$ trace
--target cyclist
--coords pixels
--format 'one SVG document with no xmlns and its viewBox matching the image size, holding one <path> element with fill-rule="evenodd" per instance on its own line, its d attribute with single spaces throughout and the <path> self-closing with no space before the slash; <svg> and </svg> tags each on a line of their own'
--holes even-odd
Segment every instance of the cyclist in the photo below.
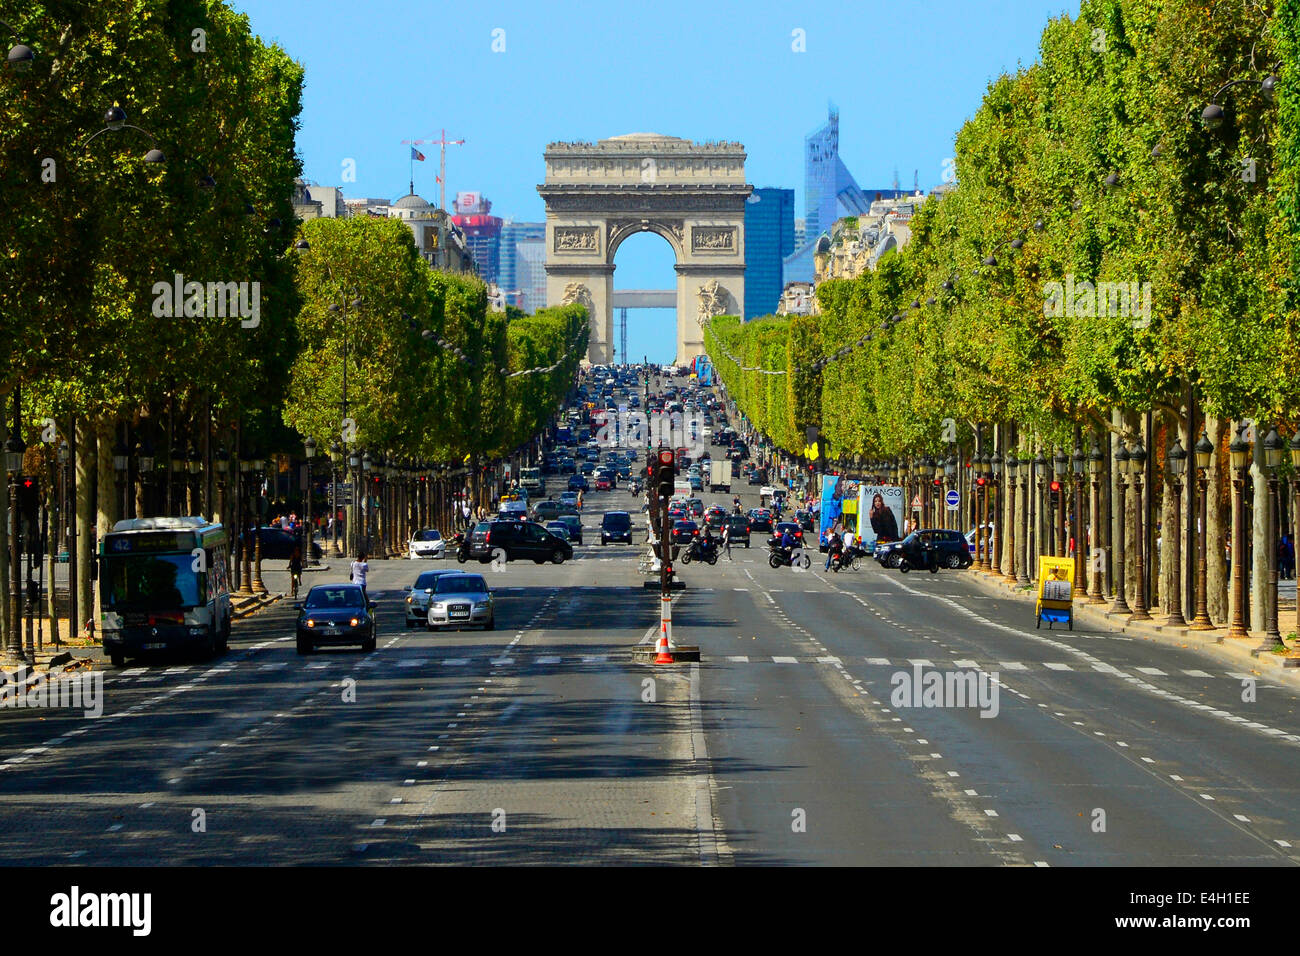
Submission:
<svg viewBox="0 0 1300 956">
<path fill-rule="evenodd" d="M 288 568 L 291 576 L 291 596 L 296 598 L 300 587 L 303 564 L 301 548 L 295 544 L 289 560 Z"/>
</svg>

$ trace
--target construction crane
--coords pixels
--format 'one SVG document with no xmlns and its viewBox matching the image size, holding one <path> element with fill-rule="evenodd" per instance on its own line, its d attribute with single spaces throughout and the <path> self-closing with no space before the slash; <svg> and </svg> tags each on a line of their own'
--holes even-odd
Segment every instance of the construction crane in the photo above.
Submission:
<svg viewBox="0 0 1300 956">
<path fill-rule="evenodd" d="M 439 201 L 439 209 L 446 210 L 445 194 L 446 178 L 446 146 L 451 145 L 464 145 L 466 140 L 447 141 L 445 129 L 442 129 L 438 139 L 431 138 L 410 140 L 402 140 L 403 145 L 440 145 L 440 168 L 437 180 L 440 186 Z M 412 180 L 411 192 L 414 193 Z"/>
</svg>

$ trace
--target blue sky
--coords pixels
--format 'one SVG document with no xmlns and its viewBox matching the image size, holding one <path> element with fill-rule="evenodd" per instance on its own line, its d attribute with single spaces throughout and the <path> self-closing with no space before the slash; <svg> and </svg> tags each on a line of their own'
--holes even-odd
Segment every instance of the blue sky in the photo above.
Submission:
<svg viewBox="0 0 1300 956">
<path fill-rule="evenodd" d="M 544 176 L 542 149 L 553 140 L 594 140 L 632 132 L 654 132 L 700 140 L 736 140 L 747 146 L 746 176 L 752 185 L 796 188 L 796 215 L 803 214 L 802 138 L 824 122 L 830 100 L 840 109 L 840 154 L 863 189 L 914 182 L 927 191 L 939 182 L 957 130 L 977 109 L 990 79 L 1036 60 L 1040 33 L 1050 17 L 1077 14 L 1078 0 L 871 0 L 807 4 L 746 0 L 742 2 L 491 0 L 450 4 L 423 0 L 231 0 L 264 39 L 280 43 L 307 71 L 299 146 L 307 179 L 344 188 L 345 195 L 395 198 L 407 192 L 410 166 L 404 139 L 437 138 L 441 129 L 466 144 L 448 148 L 448 203 L 458 190 L 478 190 L 493 202 L 492 214 L 541 222 L 545 210 L 535 188 Z M 648 234 L 623 243 L 616 257 L 616 288 L 672 288 L 673 258 L 666 242 Z M 673 357 L 672 313 L 648 310 L 629 314 L 629 352 L 668 362 Z M 415 191 L 436 203 L 437 147 L 425 147 L 426 162 L 415 164 Z M 356 183 L 340 181 L 346 160 L 355 160 Z M 795 30 L 803 31 L 805 52 L 793 51 Z"/>
</svg>

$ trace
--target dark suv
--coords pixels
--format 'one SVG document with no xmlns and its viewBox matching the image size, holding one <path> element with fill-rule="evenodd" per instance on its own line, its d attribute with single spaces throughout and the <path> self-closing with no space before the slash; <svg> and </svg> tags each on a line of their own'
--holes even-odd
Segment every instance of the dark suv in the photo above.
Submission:
<svg viewBox="0 0 1300 956">
<path fill-rule="evenodd" d="M 630 513 L 620 511 L 613 511 L 603 514 L 601 526 L 601 544 L 604 545 L 612 541 L 623 541 L 632 545 L 632 525 Z"/>
<path fill-rule="evenodd" d="M 933 553 L 935 566 L 954 569 L 964 569 L 972 563 L 965 536 L 959 531 L 936 529 L 921 529 L 910 534 L 899 544 L 897 550 L 910 568 L 924 568 L 928 566 L 927 552 Z"/>
<path fill-rule="evenodd" d="M 573 557 L 573 545 L 548 531 L 541 525 L 534 522 L 510 519 L 478 523 L 471 534 L 469 555 L 483 563 L 490 562 L 499 548 L 503 552 L 506 560 L 531 559 L 539 564 L 548 560 L 558 564 Z"/>
</svg>

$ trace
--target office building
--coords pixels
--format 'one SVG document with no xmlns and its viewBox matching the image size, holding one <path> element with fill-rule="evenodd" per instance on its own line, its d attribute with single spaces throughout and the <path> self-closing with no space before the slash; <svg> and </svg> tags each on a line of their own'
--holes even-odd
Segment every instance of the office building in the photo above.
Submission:
<svg viewBox="0 0 1300 956">
<path fill-rule="evenodd" d="M 745 319 L 774 314 L 782 294 L 783 284 L 783 260 L 794 252 L 794 189 L 756 188 L 748 198 L 745 208 Z"/>
</svg>

